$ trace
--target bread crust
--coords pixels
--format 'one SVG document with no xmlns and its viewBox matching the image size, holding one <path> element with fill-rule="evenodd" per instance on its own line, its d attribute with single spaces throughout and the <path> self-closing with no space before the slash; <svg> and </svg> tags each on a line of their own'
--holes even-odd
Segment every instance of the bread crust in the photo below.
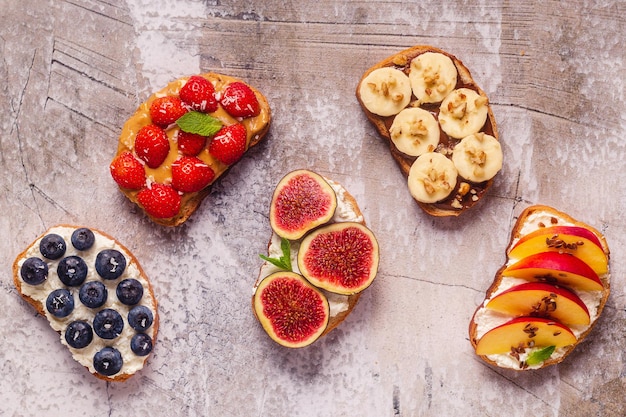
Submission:
<svg viewBox="0 0 626 417">
<path fill-rule="evenodd" d="M 366 116 L 389 146 L 389 150 L 404 176 L 408 179 L 410 167 L 417 157 L 412 157 L 401 152 L 396 148 L 391 139 L 388 126 L 386 122 L 396 116 L 382 117 L 369 111 L 363 103 L 360 93 L 360 88 L 363 81 L 370 73 L 379 68 L 390 67 L 397 68 L 407 73 L 411 60 L 420 55 L 427 52 L 440 53 L 450 58 L 457 69 L 458 77 L 456 88 L 465 87 L 474 90 L 481 96 L 488 99 L 487 95 L 475 82 L 468 68 L 455 56 L 445 51 L 435 47 L 426 45 L 416 45 L 388 57 L 379 62 L 367 70 L 360 79 L 356 89 L 356 96 Z M 476 193 L 477 199 L 463 198 L 461 208 L 453 208 L 451 204 L 458 192 L 460 182 L 470 182 L 459 177 L 456 188 L 447 199 L 437 203 L 423 203 L 416 200 L 417 204 L 427 213 L 435 217 L 458 216 L 476 204 L 493 184 L 493 179 L 479 184 L 470 183 L 478 192 Z M 481 131 L 489 134 L 499 140 L 497 126 L 493 112 L 490 105 L 488 105 L 487 121 Z M 441 132 L 442 136 L 446 134 Z"/>
<path fill-rule="evenodd" d="M 352 311 L 356 305 L 363 291 L 347 296 L 347 303 L 348 305 L 346 309 L 334 315 L 331 315 L 326 328 L 320 337 L 324 336 L 337 327 Z M 354 222 L 367 226 L 362 212 L 359 207 L 355 198 L 342 186 L 336 182 L 332 181 L 343 189 L 343 192 L 341 196 L 337 195 L 337 199 L 342 198 L 343 202 L 352 206 L 355 216 L 361 220 Z M 262 273 L 262 266 L 261 270 L 253 288 L 255 291 L 261 280 L 266 277 Z M 259 321 L 259 317 L 258 317 L 254 307 L 254 292 L 251 298 L 252 310 L 257 321 Z M 271 236 L 267 246 L 269 252 L 272 240 Z M 322 292 L 326 292 L 325 290 L 321 290 Z"/>
<path fill-rule="evenodd" d="M 138 270 L 141 277 L 143 277 L 147 284 L 146 290 L 143 295 L 150 297 L 154 306 L 152 328 L 153 326 L 153 349 L 156 345 L 160 321 L 158 311 L 158 303 L 151 283 L 137 259 L 130 250 L 110 235 L 97 229 L 89 227 L 90 230 L 103 236 L 115 242 L 125 253 L 129 258 L 128 264 L 134 263 Z M 29 296 L 22 291 L 22 281 L 20 278 L 20 271 L 19 262 L 26 257 L 29 250 L 33 245 L 52 230 L 59 227 L 64 227 L 77 229 L 85 226 L 80 226 L 65 224 L 59 224 L 50 228 L 38 237 L 25 249 L 17 255 L 12 267 L 13 277 L 13 281 L 19 295 L 35 309 L 37 313 L 47 318 L 44 310 L 45 306 L 37 300 Z M 114 382 L 121 382 L 125 381 L 134 375 L 134 373 L 119 373 L 113 376 L 108 376 L 100 374 L 96 372 L 91 372 L 88 367 L 84 367 L 97 378 L 107 381 Z M 146 361 L 152 355 L 150 354 L 145 356 L 142 367 L 145 366 Z"/>
<path fill-rule="evenodd" d="M 242 82 L 252 89 L 259 103 L 260 109 L 259 115 L 241 120 L 232 117 L 220 108 L 217 117 L 227 124 L 232 124 L 239 121 L 246 126 L 248 143 L 245 152 L 259 143 L 268 133 L 271 123 L 272 114 L 267 98 L 256 88 L 238 78 L 218 73 L 208 72 L 199 75 L 214 83 L 216 94 L 221 93 L 226 86 L 233 82 Z M 190 76 L 176 79 L 160 90 L 154 93 L 138 107 L 136 111 L 123 126 L 119 139 L 116 157 L 125 151 L 134 151 L 134 139 L 139 129 L 144 126 L 151 123 L 149 112 L 150 105 L 156 98 L 166 95 L 177 95 Z M 211 184 L 196 193 L 184 193 L 179 213 L 171 218 L 156 218 L 143 211 L 153 222 L 163 226 L 174 227 L 183 224 L 197 209 L 210 192 L 213 184 L 234 165 L 225 165 L 216 160 L 212 159 L 210 165 L 215 173 L 215 177 Z M 143 210 L 136 197 L 138 190 L 130 190 L 118 187 L 125 196 Z"/>
<path fill-rule="evenodd" d="M 522 236 L 520 232 L 525 223 L 531 215 L 538 213 L 546 214 L 552 216 L 563 219 L 569 223 L 586 228 L 592 232 L 597 236 L 608 259 L 610 260 L 610 251 L 606 239 L 598 230 L 587 224 L 577 220 L 565 213 L 545 205 L 534 205 L 527 208 L 521 213 L 511 231 L 511 237 L 505 252 L 506 258 L 508 261 L 508 255 L 515 242 Z M 598 305 L 596 318 L 585 331 L 583 331 L 577 339 L 576 343 L 565 348 L 564 354 L 557 358 L 550 358 L 543 362 L 539 369 L 562 362 L 589 334 L 600 316 L 607 302 L 610 292 L 610 268 L 608 273 L 600 277 L 604 288 Z M 469 336 L 470 342 L 475 350 L 479 339 L 477 336 L 477 324 L 475 320 L 477 314 L 484 306 L 483 302 L 475 311 L 469 324 Z M 490 298 L 498 289 L 504 277 L 502 273 L 506 267 L 506 263 L 496 272 L 494 280 L 487 290 L 485 296 L 485 300 Z M 496 362 L 483 355 L 478 355 L 482 360 L 491 365 L 495 366 L 499 366 Z M 527 368 L 509 368 L 517 370 L 524 370 Z"/>
</svg>

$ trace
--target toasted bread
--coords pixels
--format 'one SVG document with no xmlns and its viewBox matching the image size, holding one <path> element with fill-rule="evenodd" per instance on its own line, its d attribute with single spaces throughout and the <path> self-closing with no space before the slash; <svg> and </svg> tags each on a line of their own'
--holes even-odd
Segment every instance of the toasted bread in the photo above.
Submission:
<svg viewBox="0 0 626 417">
<path fill-rule="evenodd" d="M 211 139 L 209 136 L 206 146 L 197 156 L 213 170 L 214 176 L 210 183 L 199 191 L 193 192 L 178 192 L 182 195 L 179 212 L 172 217 L 162 218 L 147 212 L 137 200 L 137 195 L 141 189 L 130 189 L 120 186 L 120 191 L 130 200 L 141 208 L 151 220 L 158 224 L 166 226 L 178 226 L 185 222 L 193 213 L 210 192 L 212 184 L 219 178 L 226 173 L 233 164 L 225 164 L 209 153 L 209 144 Z M 134 152 L 135 137 L 141 128 L 152 123 L 150 115 L 150 107 L 155 99 L 165 96 L 178 96 L 181 89 L 191 77 L 183 77 L 171 82 L 164 88 L 156 92 L 140 105 L 134 114 L 127 120 L 122 129 L 115 158 L 125 152 Z M 208 114 L 220 120 L 224 126 L 240 123 L 245 126 L 247 139 L 245 151 L 258 144 L 267 135 L 271 121 L 271 109 L 265 96 L 258 89 L 246 84 L 254 93 L 258 102 L 260 110 L 258 115 L 249 117 L 235 117 L 230 115 L 221 104 L 215 112 Z M 175 123 L 165 129 L 170 145 L 169 153 L 162 165 L 155 169 L 145 167 L 147 182 L 143 188 L 148 187 L 153 183 L 172 183 L 171 164 L 181 155 L 177 141 L 177 136 L 180 129 Z M 210 81 L 215 89 L 215 96 L 218 100 L 225 88 L 231 83 L 244 81 L 230 76 L 214 73 L 206 73 L 199 75 Z"/>
<path fill-rule="evenodd" d="M 159 317 L 156 298 L 151 283 L 135 256 L 124 246 L 112 237 L 98 230 L 90 228 L 96 238 L 92 247 L 79 250 L 71 242 L 71 234 L 80 227 L 68 225 L 59 225 L 49 229 L 17 256 L 13 264 L 13 280 L 20 296 L 32 306 L 38 313 L 47 318 L 52 328 L 60 334 L 61 343 L 67 347 L 76 361 L 87 368 L 90 373 L 102 380 L 117 382 L 125 381 L 143 368 L 156 343 L 159 326 Z M 87 321 L 93 330 L 93 320 L 97 312 L 109 308 L 118 311 L 124 323 L 122 333 L 111 339 L 101 338 L 93 331 L 93 338 L 88 345 L 79 348 L 71 347 L 66 340 L 65 332 L 70 323 L 79 320 Z M 97 254 L 106 249 L 114 249 L 122 253 L 126 260 L 126 267 L 116 279 L 105 279 L 100 276 L 95 267 Z M 77 256 L 85 261 L 87 268 L 86 278 L 79 284 L 66 285 L 59 277 L 58 266 L 62 260 L 71 256 Z M 119 371 L 109 376 L 97 371 L 94 365 L 94 355 L 103 347 L 112 347 L 121 352 L 123 363 Z M 68 289 L 72 295 L 74 307 L 66 317 L 57 317 L 48 311 L 46 303 L 49 294 L 56 289 Z M 96 307 L 87 307 L 79 297 L 80 289 L 83 285 L 93 281 L 102 282 L 108 290 L 103 305 Z M 126 305 L 117 298 L 116 291 L 117 285 L 127 278 L 133 278 L 140 282 L 144 293 L 136 304 Z M 48 270 L 44 281 L 36 284 L 30 284 L 25 281 L 22 274 L 22 266 L 28 258 L 39 258 L 47 264 Z M 47 259 L 39 249 L 41 240 L 49 234 L 56 234 L 62 237 L 66 247 L 66 251 L 56 259 Z M 152 324 L 147 324 L 145 329 L 135 330 L 128 323 L 128 313 L 134 306 L 146 306 L 152 314 Z M 134 353 L 131 348 L 131 338 L 139 333 L 145 333 L 150 337 L 152 348 L 140 355 Z"/>
<path fill-rule="evenodd" d="M 472 345 L 475 349 L 482 336 L 491 329 L 507 321 L 513 317 L 490 312 L 486 307 L 487 303 L 496 295 L 500 294 L 513 284 L 504 281 L 516 279 L 510 276 L 506 278 L 502 273 L 512 262 L 509 256 L 510 251 L 520 239 L 533 231 L 544 227 L 559 226 L 579 226 L 591 231 L 597 238 L 606 257 L 606 273 L 602 273 L 598 277 L 602 284 L 602 289 L 598 291 L 586 291 L 574 288 L 568 288 L 574 292 L 584 301 L 591 317 L 588 325 L 569 326 L 577 338 L 575 343 L 556 349 L 550 357 L 531 366 L 513 352 L 493 355 L 478 355 L 482 360 L 491 365 L 518 370 L 537 369 L 562 362 L 589 334 L 602 312 L 610 294 L 610 272 L 608 264 L 610 253 L 605 237 L 596 229 L 586 224 L 576 220 L 570 216 L 551 207 L 543 205 L 535 205 L 525 209 L 520 215 L 511 232 L 511 238 L 506 250 L 507 262 L 497 272 L 493 282 L 486 291 L 485 301 L 478 306 L 469 324 L 469 338 Z M 558 282 L 551 282 L 556 285 L 567 288 L 568 285 L 562 285 Z M 527 355 L 530 351 L 517 351 L 522 354 Z M 551 318 L 548 312 L 547 318 Z"/>
<path fill-rule="evenodd" d="M 324 178 L 333 188 L 337 197 L 338 205 L 334 216 L 328 223 L 345 222 L 345 221 L 354 222 L 367 226 L 363 215 L 354 197 L 340 184 L 334 181 Z M 320 289 L 329 301 L 330 307 L 330 313 L 328 323 L 321 336 L 324 336 L 337 327 L 352 311 L 356 305 L 362 293 L 360 292 L 346 295 L 338 294 L 322 289 Z M 254 285 L 252 300 L 252 309 L 257 321 L 259 318 L 254 307 L 254 294 L 260 282 L 266 277 L 275 272 L 281 271 L 279 268 L 267 261 L 262 264 L 257 280 Z M 268 244 L 268 255 L 280 253 L 281 249 L 281 238 L 273 231 Z M 290 245 L 292 264 L 295 273 L 299 273 L 296 260 L 301 240 L 290 241 Z"/>
<path fill-rule="evenodd" d="M 383 68 L 393 68 L 398 69 L 408 75 L 411 69 L 411 61 L 422 54 L 429 52 L 442 54 L 450 58 L 456 68 L 458 77 L 455 88 L 467 88 L 473 90 L 481 96 L 487 99 L 485 92 L 477 85 L 468 69 L 458 58 L 447 52 L 432 46 L 418 45 L 407 49 L 386 58 L 368 69 L 363 75 L 356 88 L 356 96 L 367 118 L 374 126 L 382 138 L 388 143 L 390 152 L 404 176 L 408 179 L 410 170 L 416 158 L 400 151 L 394 144 L 391 136 L 390 129 L 397 114 L 382 116 L 372 113 L 367 107 L 362 97 L 362 88 L 364 81 L 373 71 Z M 493 183 L 493 179 L 477 183 L 464 179 L 459 176 L 456 181 L 456 185 L 447 197 L 439 201 L 426 203 L 416 200 L 419 206 L 427 213 L 435 217 L 450 216 L 458 216 L 473 206 L 482 198 Z M 441 153 L 450 158 L 453 149 L 459 140 L 449 136 L 440 128 L 440 134 L 439 143 L 433 151 Z M 495 118 L 491 106 L 487 103 L 487 114 L 486 121 L 479 131 L 499 139 Z M 420 103 L 413 94 L 407 108 L 416 107 L 422 108 L 438 118 L 440 102 L 430 103 Z"/>
</svg>

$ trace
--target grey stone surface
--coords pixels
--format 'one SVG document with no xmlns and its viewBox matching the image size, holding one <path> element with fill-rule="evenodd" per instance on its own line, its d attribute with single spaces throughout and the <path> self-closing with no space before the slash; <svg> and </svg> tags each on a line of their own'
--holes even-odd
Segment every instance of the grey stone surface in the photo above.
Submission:
<svg viewBox="0 0 626 417">
<path fill-rule="evenodd" d="M 0 415 L 180 416 L 625 416 L 623 353 L 626 349 L 624 264 L 626 194 L 621 180 L 626 160 L 625 68 L 626 4 L 618 1 L 385 1 L 192 1 L 4 0 L 0 11 L 0 155 L 1 265 L 0 364 Z M 504 150 L 505 164 L 485 200 L 460 218 L 432 218 L 421 211 L 408 194 L 405 181 L 380 138 L 361 112 L 353 92 L 364 70 L 389 55 L 414 44 L 430 44 L 447 50 L 463 60 L 491 100 Z M 511 227 L 522 209 L 531 204 L 548 204 L 602 230 L 611 246 L 612 294 L 603 315 L 589 337 L 561 365 L 520 374 L 488 367 L 474 355 L 466 333 L 469 320 L 503 261 Z M 218 182 L 195 216 L 175 230 L 154 225 L 119 193 L 107 170 L 123 123 L 142 101 L 173 78 L 205 71 L 218 71 L 243 78 L 266 93 L 275 116 L 269 136 Z M 379 276 L 344 323 L 312 347 L 289 351 L 272 343 L 255 320 L 250 307 L 251 292 L 270 233 L 267 210 L 274 186 L 286 172 L 307 167 L 344 184 L 358 201 L 382 248 Z M 151 278 L 160 303 L 161 329 L 155 351 L 144 370 L 124 384 L 108 384 L 95 378 L 73 361 L 45 320 L 20 298 L 12 283 L 10 268 L 16 256 L 48 227 L 61 223 L 91 226 L 110 233 L 134 252 Z"/>
</svg>

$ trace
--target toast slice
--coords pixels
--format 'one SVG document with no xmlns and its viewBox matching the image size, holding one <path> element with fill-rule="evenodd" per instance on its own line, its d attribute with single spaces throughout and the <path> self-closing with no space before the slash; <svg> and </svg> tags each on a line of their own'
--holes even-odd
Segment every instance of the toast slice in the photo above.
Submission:
<svg viewBox="0 0 626 417">
<path fill-rule="evenodd" d="M 330 224 L 344 222 L 352 222 L 367 226 L 364 217 L 354 197 L 340 184 L 327 178 L 323 178 L 333 188 L 337 201 L 337 206 L 333 216 L 326 224 L 319 226 L 320 228 Z M 349 294 L 341 294 L 319 288 L 328 301 L 330 308 L 328 322 L 320 337 L 327 334 L 338 326 L 353 311 L 363 291 Z M 252 309 L 257 320 L 261 321 L 255 307 L 255 293 L 262 280 L 272 274 L 282 270 L 267 260 L 261 265 L 259 274 L 253 288 Z M 290 258 L 293 272 L 300 274 L 297 261 L 300 245 L 306 234 L 302 238 L 289 241 Z M 268 244 L 268 258 L 278 258 L 281 254 L 281 238 L 273 231 Z"/>
<path fill-rule="evenodd" d="M 116 154 L 111 165 L 111 172 L 118 185 L 121 192 L 141 209 L 155 223 L 165 226 L 177 226 L 183 224 L 193 213 L 210 192 L 212 184 L 228 171 L 236 162 L 225 162 L 209 151 L 212 139 L 218 136 L 219 132 L 211 131 L 208 136 L 204 132 L 199 136 L 206 136 L 206 143 L 199 151 L 191 156 L 199 159 L 201 164 L 206 164 L 212 172 L 210 180 L 198 190 L 176 189 L 171 194 L 176 198 L 179 209 L 168 212 L 159 208 L 158 201 L 152 204 L 157 206 L 148 208 L 138 201 L 138 193 L 155 184 L 175 185 L 172 178 L 172 165 L 183 156 L 189 156 L 180 146 L 179 136 L 181 131 L 179 123 L 174 122 L 163 128 L 169 143 L 169 150 L 163 162 L 156 167 L 152 168 L 142 160 L 135 146 L 137 135 L 143 127 L 157 123 L 152 119 L 150 109 L 155 100 L 167 96 L 179 98 L 181 90 L 192 77 L 183 77 L 169 83 L 167 86 L 151 95 L 124 124 L 120 135 Z M 212 116 L 223 127 L 242 124 L 245 128 L 245 142 L 244 153 L 257 144 L 267 135 L 271 121 L 271 110 L 267 99 L 259 90 L 237 78 L 217 73 L 205 73 L 199 75 L 210 82 L 214 90 L 213 96 L 217 102 L 215 111 L 196 111 L 183 102 L 184 109 Z M 222 103 L 225 90 L 233 83 L 244 83 L 252 92 L 258 104 L 258 114 L 249 116 L 239 116 L 230 114 Z M 124 166 L 120 167 L 116 162 L 124 153 L 130 153 L 145 169 L 145 182 L 139 180 L 140 186 L 129 186 L 118 180 L 118 176 L 123 175 Z M 166 206 L 170 202 L 164 201 L 162 206 Z"/>
<path fill-rule="evenodd" d="M 497 142 L 499 138 L 495 118 L 485 93 L 474 80 L 468 68 L 457 58 L 451 54 L 433 46 L 417 45 L 390 56 L 371 67 L 363 75 L 356 88 L 356 96 L 367 118 L 374 126 L 382 138 L 388 143 L 390 152 L 402 172 L 409 182 L 409 189 L 419 206 L 427 213 L 433 216 L 458 216 L 478 203 L 492 185 L 495 172 L 499 171 L 497 157 L 501 166 L 501 151 Z M 488 168 L 490 172 L 488 176 L 483 175 L 476 178 L 465 178 L 458 173 L 446 180 L 446 196 L 432 194 L 432 198 L 424 199 L 416 196 L 412 189 L 414 180 L 411 175 L 411 169 L 420 154 L 433 152 L 441 154 L 452 160 L 453 151 L 463 138 L 450 136 L 442 127 L 440 106 L 447 102 L 450 106 L 450 99 L 455 92 L 468 91 L 463 89 L 468 89 L 474 92 L 484 104 L 486 112 L 485 122 L 479 125 L 477 132 L 488 135 L 493 145 L 498 147 L 499 155 L 490 158 L 495 165 Z M 416 87 L 406 88 L 407 93 L 398 93 L 397 99 L 401 94 L 405 99 L 390 111 L 380 111 L 383 115 L 372 112 L 370 88 L 381 88 L 371 81 L 372 74 L 381 69 L 397 69 L 409 78 L 416 65 L 411 63 L 421 56 L 434 56 L 447 56 L 453 65 L 450 71 L 456 70 L 456 78 L 451 80 L 450 92 L 438 98 L 434 93 L 431 98 L 416 97 Z M 401 150 L 393 138 L 402 135 L 401 128 L 394 127 L 394 122 L 403 109 L 423 109 L 435 118 L 430 144 L 426 143 L 423 137 L 413 136 L 415 140 L 423 142 L 422 149 L 416 149 L 411 154 L 407 154 L 405 148 Z M 412 129 L 405 126 L 404 131 Z M 408 143 L 408 147 L 412 148 L 413 144 Z M 439 123 L 438 133 L 435 129 Z M 379 91 L 386 91 L 386 87 Z"/>
<path fill-rule="evenodd" d="M 478 306 L 469 324 L 469 338 L 474 349 L 478 352 L 480 340 L 491 330 L 507 323 L 521 314 L 512 314 L 506 305 L 503 311 L 495 311 L 487 306 L 495 297 L 529 280 L 529 276 L 515 267 L 520 262 L 539 256 L 555 253 L 559 256 L 565 254 L 566 259 L 580 256 L 576 252 L 581 250 L 581 244 L 593 245 L 592 240 L 600 247 L 595 256 L 605 263 L 599 274 L 594 275 L 588 272 L 599 280 L 592 288 L 586 288 L 578 282 L 570 281 L 557 275 L 555 280 L 547 273 L 538 274 L 530 277 L 530 282 L 546 283 L 575 293 L 576 299 L 585 303 L 581 308 L 589 314 L 588 322 L 583 324 L 564 324 L 565 318 L 555 319 L 557 309 L 565 304 L 558 292 L 551 294 L 549 300 L 535 305 L 529 314 L 521 313 L 526 319 L 547 318 L 551 323 L 565 325 L 574 337 L 573 341 L 562 346 L 557 346 L 549 356 L 535 360 L 529 365 L 529 356 L 540 347 L 546 348 L 552 346 L 511 346 L 511 351 L 495 354 L 479 354 L 480 358 L 491 365 L 516 370 L 537 369 L 562 362 L 589 334 L 602 312 L 610 294 L 610 276 L 609 263 L 610 251 L 605 238 L 597 229 L 551 207 L 543 205 L 535 205 L 527 208 L 522 212 L 512 230 L 509 244 L 506 250 L 507 262 L 497 272 L 493 282 L 487 290 L 484 302 Z M 532 235 L 540 245 L 531 249 L 522 258 L 512 251 L 519 251 L 523 238 L 527 243 Z M 574 238 L 568 247 L 566 235 L 575 233 L 572 228 L 581 228 L 592 233 L 589 240 L 572 235 Z M 555 234 L 545 234 L 541 229 L 555 231 Z"/>
<path fill-rule="evenodd" d="M 125 381 L 143 368 L 155 345 L 159 326 L 159 317 L 156 298 L 150 281 L 135 256 L 124 246 L 112 237 L 98 230 L 68 225 L 59 225 L 49 229 L 17 256 L 13 264 L 13 280 L 20 296 L 32 306 L 38 313 L 47 318 L 52 328 L 60 334 L 61 343 L 69 349 L 74 359 L 99 379 L 114 382 Z M 106 329 L 109 318 L 123 327 L 111 333 Z M 80 244 L 90 241 L 74 237 L 81 233 L 86 237 L 91 231 L 91 244 Z M 123 256 L 122 260 L 116 257 L 106 258 L 115 250 Z M 141 286 L 140 291 L 125 284 L 132 282 Z M 104 310 L 113 310 L 119 314 L 103 315 Z M 98 317 L 104 318 L 105 322 L 95 326 Z M 109 354 L 117 355 L 117 364 L 110 358 Z M 99 292 L 93 284 L 100 285 L 104 292 Z M 55 249 L 51 253 L 49 249 L 52 245 Z"/>
</svg>

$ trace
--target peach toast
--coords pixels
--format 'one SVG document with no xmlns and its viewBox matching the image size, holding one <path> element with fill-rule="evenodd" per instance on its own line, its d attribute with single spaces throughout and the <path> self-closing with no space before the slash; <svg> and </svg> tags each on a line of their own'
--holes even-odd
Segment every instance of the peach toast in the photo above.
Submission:
<svg viewBox="0 0 626 417">
<path fill-rule="evenodd" d="M 548 206 L 537 205 L 529 207 L 522 212 L 513 228 L 511 239 L 506 251 L 507 261 L 498 271 L 492 284 L 486 292 L 485 299 L 477 308 L 470 322 L 469 329 L 470 342 L 481 359 L 492 365 L 516 370 L 537 369 L 559 363 L 588 335 L 602 312 L 610 293 L 609 249 L 605 238 L 598 230 Z"/>
</svg>

